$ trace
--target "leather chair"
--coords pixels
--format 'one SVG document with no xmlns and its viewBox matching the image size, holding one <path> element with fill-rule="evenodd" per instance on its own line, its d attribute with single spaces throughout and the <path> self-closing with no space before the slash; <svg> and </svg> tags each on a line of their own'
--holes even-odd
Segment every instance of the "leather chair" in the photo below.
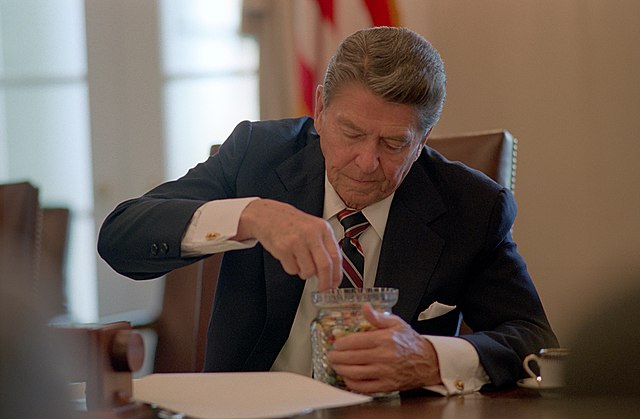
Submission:
<svg viewBox="0 0 640 419">
<path fill-rule="evenodd" d="M 431 147 L 439 152 L 451 161 L 459 161 L 472 168 L 479 170 L 501 185 L 509 189 L 513 192 L 515 188 L 517 155 L 517 140 L 508 130 L 490 130 L 492 131 L 477 132 L 458 135 L 432 137 L 427 142 L 427 146 Z"/>
<path fill-rule="evenodd" d="M 36 285 L 40 236 L 41 219 L 38 198 L 38 189 L 28 182 L 23 182 L 0 185 L 0 276 L 2 285 L 31 298 Z"/>
<path fill-rule="evenodd" d="M 41 208 L 38 197 L 39 193 L 38 188 L 27 182 L 0 185 L 0 277 L 5 284 L 10 283 L 14 289 L 20 288 L 25 294 L 25 298 L 36 300 L 42 313 L 50 317 L 66 312 L 64 293 L 64 267 L 68 245 L 69 210 L 65 208 Z"/>
<path fill-rule="evenodd" d="M 70 209 L 61 207 L 43 207 L 42 212 L 42 225 L 39 263 L 40 263 L 38 278 L 38 292 L 48 297 L 50 316 L 67 314 L 65 291 L 65 278 L 64 274 L 69 244 Z"/>
<path fill-rule="evenodd" d="M 166 276 L 163 309 L 159 319 L 154 326 L 158 336 L 155 365 L 155 372 L 196 372 L 202 370 L 204 363 L 206 337 L 222 254 L 216 254 L 191 265 L 174 271 Z M 459 161 L 472 168 L 479 170 L 503 186 L 513 191 L 515 187 L 517 141 L 507 130 L 494 130 L 490 131 L 467 133 L 459 135 L 433 137 L 428 140 L 427 146 L 436 150 L 452 161 Z M 459 334 L 470 333 L 470 329 L 462 322 Z M 216 153 L 219 146 L 214 144 L 211 149 L 211 155 Z"/>
</svg>

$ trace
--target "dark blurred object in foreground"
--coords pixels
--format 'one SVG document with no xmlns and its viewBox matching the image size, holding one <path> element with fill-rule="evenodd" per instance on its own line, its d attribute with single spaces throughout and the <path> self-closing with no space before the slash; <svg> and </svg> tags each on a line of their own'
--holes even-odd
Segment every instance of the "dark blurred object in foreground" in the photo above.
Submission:
<svg viewBox="0 0 640 419">
<path fill-rule="evenodd" d="M 10 283 L 3 278 L 0 282 L 0 418 L 71 418 L 71 406 L 66 373 L 69 363 L 59 339 L 53 331 L 46 323 L 47 319 L 38 308 L 30 303 L 31 298 L 23 299 L 24 293 L 17 289 L 9 287 Z"/>
<path fill-rule="evenodd" d="M 64 351 L 47 324 L 50 311 L 50 306 L 47 294 L 38 292 L 38 271 L 42 266 L 40 262 L 47 256 L 40 253 L 40 237 L 38 233 L 41 222 L 37 188 L 26 182 L 0 185 L 0 418 L 69 418 L 71 413 L 65 371 L 68 364 L 64 358 Z"/>
<path fill-rule="evenodd" d="M 640 361 L 638 357 L 640 353 L 640 288 L 636 287 L 615 299 L 605 302 L 593 309 L 577 331 L 571 343 L 572 354 L 569 358 L 567 368 L 567 393 L 576 396 L 614 396 L 640 398 Z M 635 270 L 635 281 L 627 281 L 619 283 L 637 284 L 640 279 L 640 270 Z"/>
</svg>

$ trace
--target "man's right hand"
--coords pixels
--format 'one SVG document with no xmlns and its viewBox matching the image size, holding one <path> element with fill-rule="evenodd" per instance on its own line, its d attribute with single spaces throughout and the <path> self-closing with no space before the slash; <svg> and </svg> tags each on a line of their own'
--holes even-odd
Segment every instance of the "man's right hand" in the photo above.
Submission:
<svg viewBox="0 0 640 419">
<path fill-rule="evenodd" d="M 307 279 L 315 275 L 318 279 L 318 290 L 322 291 L 331 288 L 336 288 L 340 283 L 342 275 L 341 270 L 342 258 L 341 253 L 331 227 L 326 220 L 303 212 L 288 204 L 268 199 L 258 199 L 247 205 L 241 214 L 237 234 L 234 240 L 257 239 L 264 248 L 280 261 L 287 274 L 296 275 L 303 279 Z"/>
</svg>

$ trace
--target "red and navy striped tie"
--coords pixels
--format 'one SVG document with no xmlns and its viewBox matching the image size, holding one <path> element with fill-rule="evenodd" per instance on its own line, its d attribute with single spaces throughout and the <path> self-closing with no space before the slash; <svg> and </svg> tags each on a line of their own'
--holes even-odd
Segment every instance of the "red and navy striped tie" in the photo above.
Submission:
<svg viewBox="0 0 640 419">
<path fill-rule="evenodd" d="M 343 262 L 342 267 L 343 275 L 343 279 L 340 287 L 350 287 L 363 288 L 364 254 L 358 238 L 370 225 L 365 216 L 360 211 L 347 208 L 339 212 L 337 216 L 345 231 L 345 237 L 340 241 L 340 245 L 343 255 Z"/>
</svg>

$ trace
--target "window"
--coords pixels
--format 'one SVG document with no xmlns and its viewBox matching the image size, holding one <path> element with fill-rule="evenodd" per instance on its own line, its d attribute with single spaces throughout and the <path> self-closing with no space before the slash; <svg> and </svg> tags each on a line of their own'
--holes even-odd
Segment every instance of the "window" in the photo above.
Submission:
<svg viewBox="0 0 640 419">
<path fill-rule="evenodd" d="M 224 1 L 196 0 L 183 1 L 163 0 L 161 4 L 163 50 L 163 67 L 166 80 L 165 91 L 166 139 L 166 175 L 170 180 L 181 176 L 196 163 L 206 159 L 211 145 L 223 142 L 238 122 L 245 119 L 253 120 L 258 118 L 258 48 L 254 39 L 239 34 L 241 19 L 242 0 Z"/>
<path fill-rule="evenodd" d="M 118 177 L 109 178 L 108 173 L 120 168 L 116 164 L 134 168 L 146 149 L 164 150 L 160 171 L 165 179 L 176 178 L 208 155 L 210 145 L 223 142 L 237 121 L 258 118 L 257 78 L 258 52 L 255 42 L 239 33 L 242 0 L 161 0 L 157 2 L 142 2 L 90 0 L 0 0 L 0 183 L 28 180 L 38 187 L 43 205 L 71 208 L 70 248 L 66 274 L 68 305 L 73 319 L 80 322 L 94 322 L 103 314 L 136 309 L 147 304 L 138 299 L 157 298 L 158 293 L 141 291 L 144 285 L 118 279 L 114 272 L 102 269 L 95 251 L 96 221 L 123 196 L 142 193 L 160 179 L 139 181 L 134 191 Z M 117 31 L 135 34 L 143 32 L 139 25 L 150 16 L 159 16 L 159 32 L 153 29 L 143 33 L 155 35 L 137 40 L 136 47 L 146 51 L 161 51 L 163 82 L 156 100 L 164 103 L 149 103 L 150 108 L 162 109 L 163 115 L 138 122 L 129 108 L 115 112 L 108 105 L 89 107 L 89 91 L 101 100 L 136 86 L 125 76 L 114 81 L 125 80 L 126 86 L 94 85 L 95 75 L 88 70 L 88 51 L 111 58 L 107 62 L 109 69 L 100 68 L 100 77 L 136 68 L 158 68 L 157 62 L 138 64 L 149 57 L 128 50 L 123 54 L 112 51 L 121 45 Z M 164 126 L 152 131 L 165 134 L 137 137 L 135 124 L 143 124 L 150 120 Z M 103 150 L 116 150 L 109 162 L 96 165 L 96 156 L 104 159 Z M 118 106 L 136 106 L 126 100 L 116 100 Z M 99 135 L 95 135 L 93 121 L 100 121 Z M 105 48 L 100 51 L 88 50 L 87 39 L 91 39 L 90 48 Z M 117 145 L 104 146 L 115 141 Z"/>
<path fill-rule="evenodd" d="M 75 291 L 68 294 L 68 301 L 79 321 L 91 321 L 96 309 L 95 282 L 85 278 L 95 278 L 95 264 L 92 177 L 90 154 L 83 5 L 82 0 L 0 0 L 0 180 L 4 183 L 27 180 L 39 188 L 42 206 L 65 206 L 71 210 L 70 245 L 67 267 L 68 288 Z"/>
</svg>

